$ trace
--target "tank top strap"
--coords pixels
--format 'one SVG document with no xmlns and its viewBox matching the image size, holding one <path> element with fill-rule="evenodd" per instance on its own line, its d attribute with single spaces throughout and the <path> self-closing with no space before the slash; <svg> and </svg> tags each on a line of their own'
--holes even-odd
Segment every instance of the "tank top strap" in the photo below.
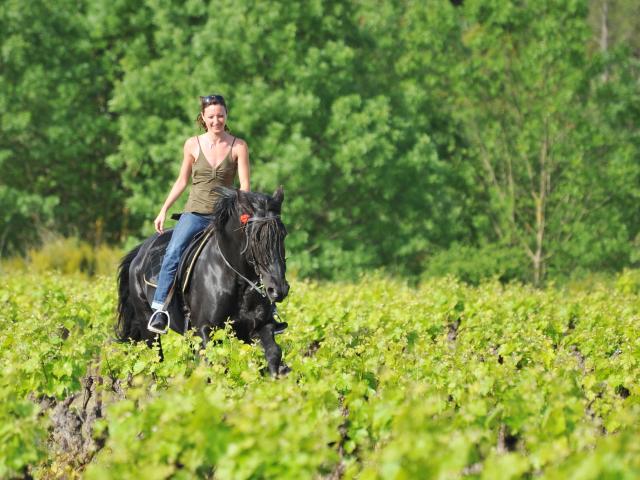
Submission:
<svg viewBox="0 0 640 480">
<path fill-rule="evenodd" d="M 229 153 L 231 157 L 231 161 L 233 162 L 233 155 L 232 150 L 233 152 L 233 147 L 237 138 L 238 137 L 234 137 L 231 145 Z"/>
<path fill-rule="evenodd" d="M 199 135 L 196 135 L 196 137 L 199 149 L 198 156 L 196 158 L 196 162 L 202 153 L 202 148 L 199 139 Z"/>
</svg>

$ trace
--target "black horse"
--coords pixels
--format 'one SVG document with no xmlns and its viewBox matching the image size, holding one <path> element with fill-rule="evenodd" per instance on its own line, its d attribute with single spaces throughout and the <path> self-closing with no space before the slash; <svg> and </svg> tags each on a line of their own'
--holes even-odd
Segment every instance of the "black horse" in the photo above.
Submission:
<svg viewBox="0 0 640 480">
<path fill-rule="evenodd" d="M 193 328 L 202 339 L 203 347 L 207 344 L 211 331 L 224 326 L 226 320 L 231 319 L 233 329 L 238 338 L 248 343 L 258 339 L 264 349 L 269 371 L 272 376 L 286 373 L 289 369 L 281 360 L 282 352 L 274 338 L 274 302 L 282 301 L 288 294 L 289 286 L 285 277 L 286 268 L 284 242 L 286 230 L 280 218 L 284 194 L 281 186 L 273 196 L 227 188 L 219 188 L 221 196 L 213 213 L 212 233 L 204 245 L 192 271 L 188 289 L 183 292 L 178 287 L 168 309 L 171 315 L 170 327 L 179 333 L 184 334 L 187 328 Z M 148 270 L 149 250 L 159 235 L 154 235 L 130 251 L 123 259 L 119 267 L 118 284 L 119 297 L 116 336 L 121 341 L 146 341 L 149 346 L 158 341 L 162 358 L 162 349 L 159 336 L 147 330 L 147 323 L 152 312 L 150 305 L 154 289 L 145 281 L 144 274 Z"/>
</svg>

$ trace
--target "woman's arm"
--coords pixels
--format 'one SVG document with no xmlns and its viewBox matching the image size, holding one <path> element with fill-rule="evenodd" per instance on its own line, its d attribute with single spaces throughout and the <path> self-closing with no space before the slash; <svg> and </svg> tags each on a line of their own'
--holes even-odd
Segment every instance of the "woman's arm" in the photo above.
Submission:
<svg viewBox="0 0 640 480">
<path fill-rule="evenodd" d="M 249 158 L 248 147 L 245 141 L 239 139 L 238 144 L 237 152 L 238 174 L 240 182 L 240 189 L 246 191 L 250 191 L 250 171 Z"/>
<path fill-rule="evenodd" d="M 159 233 L 163 233 L 163 226 L 167 211 L 179 197 L 185 189 L 188 183 L 194 159 L 192 152 L 193 146 L 193 138 L 189 138 L 185 143 L 183 149 L 183 160 L 179 174 L 160 211 L 160 212 L 154 221 L 155 230 Z"/>
</svg>

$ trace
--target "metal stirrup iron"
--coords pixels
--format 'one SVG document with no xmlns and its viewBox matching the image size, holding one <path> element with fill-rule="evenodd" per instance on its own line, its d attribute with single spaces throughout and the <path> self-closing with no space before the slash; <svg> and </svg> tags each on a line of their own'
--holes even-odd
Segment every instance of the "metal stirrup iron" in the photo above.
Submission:
<svg viewBox="0 0 640 480">
<path fill-rule="evenodd" d="M 165 334 L 169 332 L 171 320 L 169 312 L 165 310 L 159 309 L 152 313 L 147 326 L 147 329 L 152 332 L 160 334 Z M 168 320 L 166 328 L 163 330 L 158 329 L 152 326 L 152 320 L 159 314 L 165 314 Z"/>
<path fill-rule="evenodd" d="M 169 313 L 167 309 L 172 299 L 174 291 L 175 283 L 175 279 L 168 293 L 164 303 L 162 307 L 154 312 L 149 319 L 147 329 L 152 332 L 160 334 L 165 334 L 169 331 L 171 323 L 171 318 Z M 167 317 L 167 325 L 164 330 L 160 330 L 156 328 L 151 326 L 151 321 L 160 313 L 164 313 Z"/>
</svg>

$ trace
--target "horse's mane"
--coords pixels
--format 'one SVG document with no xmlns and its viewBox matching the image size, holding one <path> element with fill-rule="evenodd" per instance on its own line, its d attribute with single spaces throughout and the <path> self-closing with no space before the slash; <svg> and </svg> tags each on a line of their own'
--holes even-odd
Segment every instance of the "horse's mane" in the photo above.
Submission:
<svg viewBox="0 0 640 480">
<path fill-rule="evenodd" d="M 224 187 L 217 187 L 216 190 L 220 195 L 213 212 L 214 219 L 212 223 L 216 230 L 221 231 L 224 227 L 229 219 L 234 215 L 239 216 L 238 199 L 237 190 L 235 189 Z"/>
<path fill-rule="evenodd" d="M 263 265 L 267 265 L 274 260 L 272 257 L 276 251 L 280 256 L 284 250 L 283 242 L 283 231 L 286 236 L 286 230 L 278 217 L 272 217 L 266 221 L 251 224 L 247 226 L 248 243 L 245 249 L 248 247 L 254 260 Z M 220 195 L 213 213 L 214 217 L 212 224 L 216 230 L 222 231 L 230 218 L 235 215 L 238 219 L 242 213 L 238 200 L 238 190 L 225 187 L 219 187 L 215 189 Z M 251 192 L 242 192 L 246 199 L 252 204 L 269 197 L 261 193 Z"/>
</svg>

